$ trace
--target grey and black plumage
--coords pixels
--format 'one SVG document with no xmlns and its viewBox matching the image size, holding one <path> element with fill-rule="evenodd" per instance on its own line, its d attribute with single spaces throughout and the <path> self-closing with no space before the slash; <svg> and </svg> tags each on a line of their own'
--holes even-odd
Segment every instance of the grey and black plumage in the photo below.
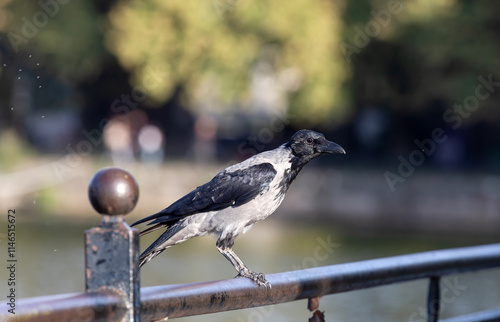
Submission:
<svg viewBox="0 0 500 322">
<path fill-rule="evenodd" d="M 238 273 L 237 277 L 248 277 L 260 286 L 270 286 L 264 275 L 253 272 L 245 266 L 232 249 L 236 237 L 241 233 L 245 233 L 257 222 L 266 218 L 274 212 L 281 203 L 290 185 L 301 170 L 309 161 L 321 155 L 329 153 L 345 153 L 344 149 L 337 144 L 326 140 L 323 134 L 309 130 L 300 130 L 293 135 L 290 141 L 273 150 L 263 152 L 251 157 L 240 163 L 231 166 L 218 173 L 212 180 L 189 193 L 158 213 L 135 222 L 132 226 L 149 221 L 150 227 L 141 232 L 140 236 L 165 227 L 165 232 L 140 255 L 139 265 L 142 266 L 166 249 L 191 238 L 211 233 L 218 237 L 216 244 L 217 248 L 232 264 Z"/>
</svg>

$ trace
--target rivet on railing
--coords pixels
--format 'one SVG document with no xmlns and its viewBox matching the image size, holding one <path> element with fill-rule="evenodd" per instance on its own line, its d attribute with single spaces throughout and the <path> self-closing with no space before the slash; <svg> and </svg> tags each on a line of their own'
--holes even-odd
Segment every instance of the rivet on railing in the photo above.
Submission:
<svg viewBox="0 0 500 322">
<path fill-rule="evenodd" d="M 124 298 L 127 311 L 124 321 L 139 321 L 140 293 L 138 261 L 139 249 L 139 238 L 138 231 L 130 227 L 124 220 L 124 216 L 130 212 L 136 205 L 139 194 L 138 186 L 132 175 L 127 171 L 117 168 L 104 168 L 97 172 L 90 181 L 88 194 L 91 204 L 102 217 L 100 224 L 96 227 L 85 231 L 85 275 L 87 292 L 95 292 L 112 290 L 118 293 Z"/>
</svg>

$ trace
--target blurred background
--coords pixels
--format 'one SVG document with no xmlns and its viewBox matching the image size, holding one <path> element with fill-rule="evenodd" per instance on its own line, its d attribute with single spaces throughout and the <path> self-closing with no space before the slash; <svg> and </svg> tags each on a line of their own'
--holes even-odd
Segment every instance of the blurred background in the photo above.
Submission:
<svg viewBox="0 0 500 322">
<path fill-rule="evenodd" d="M 0 0 L 0 212 L 17 209 L 20 297 L 83 291 L 83 231 L 100 221 L 87 200 L 88 183 L 95 172 L 104 166 L 119 166 L 131 172 L 139 183 L 141 193 L 137 207 L 126 219 L 130 222 L 162 209 L 231 164 L 286 142 L 297 129 L 315 129 L 345 148 L 348 154 L 323 157 L 314 161 L 302 171 L 276 214 L 237 240 L 235 250 L 253 270 L 270 273 L 441 248 L 499 242 L 500 217 L 500 4 L 495 1 L 436 0 L 356 0 L 275 1 L 215 0 L 198 2 L 142 0 L 86 1 L 53 0 L 31 1 Z M 426 281 L 325 297 L 320 307 L 328 316 L 342 321 L 379 320 L 424 320 Z M 172 248 L 142 269 L 142 286 L 229 278 L 235 274 L 231 266 L 218 254 L 210 237 L 203 237 Z M 499 271 L 449 278 L 463 287 L 454 300 L 443 307 L 442 316 L 451 316 L 497 305 L 500 299 Z M 303 302 L 188 319 L 192 321 L 283 321 L 310 316 Z M 157 236 L 147 236 L 141 241 L 142 249 Z M 315 257 L 320 246 L 328 256 Z"/>
</svg>

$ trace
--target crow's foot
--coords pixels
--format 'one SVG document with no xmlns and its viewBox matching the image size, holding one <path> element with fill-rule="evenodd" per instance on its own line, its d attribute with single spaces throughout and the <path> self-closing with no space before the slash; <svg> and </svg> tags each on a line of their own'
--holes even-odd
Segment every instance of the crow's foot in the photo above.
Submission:
<svg viewBox="0 0 500 322">
<path fill-rule="evenodd" d="M 262 286 L 271 289 L 271 284 L 265 279 L 265 275 L 262 273 L 257 273 L 252 271 L 248 269 L 242 269 L 236 277 L 243 277 L 248 278 L 258 285 L 259 287 Z"/>
</svg>

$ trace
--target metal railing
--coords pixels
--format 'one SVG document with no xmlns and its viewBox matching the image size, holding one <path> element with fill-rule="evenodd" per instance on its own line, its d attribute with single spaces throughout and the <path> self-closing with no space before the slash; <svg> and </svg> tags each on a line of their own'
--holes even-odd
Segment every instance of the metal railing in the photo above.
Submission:
<svg viewBox="0 0 500 322">
<path fill-rule="evenodd" d="M 271 289 L 259 287 L 247 279 L 241 278 L 209 282 L 139 288 L 138 259 L 138 233 L 124 222 L 123 216 L 133 208 L 138 198 L 137 184 L 129 173 L 115 168 L 107 168 L 98 172 L 90 182 L 89 197 L 94 208 L 103 215 L 100 225 L 86 232 L 86 292 L 22 299 L 17 301 L 16 315 L 0 313 L 0 320 L 17 321 L 149 321 L 227 311 L 309 299 L 308 308 L 321 318 L 321 314 L 317 310 L 319 298 L 325 295 L 345 292 L 419 279 L 429 279 L 427 314 L 428 321 L 438 321 L 440 308 L 440 278 L 446 275 L 500 267 L 500 244 L 496 244 L 434 251 L 313 268 L 267 275 L 267 279 L 272 285 Z M 467 321 L 500 321 L 500 308 L 493 310 L 488 310 L 446 320 L 450 322 Z M 2 302 L 0 307 L 6 307 L 9 302 Z"/>
</svg>

